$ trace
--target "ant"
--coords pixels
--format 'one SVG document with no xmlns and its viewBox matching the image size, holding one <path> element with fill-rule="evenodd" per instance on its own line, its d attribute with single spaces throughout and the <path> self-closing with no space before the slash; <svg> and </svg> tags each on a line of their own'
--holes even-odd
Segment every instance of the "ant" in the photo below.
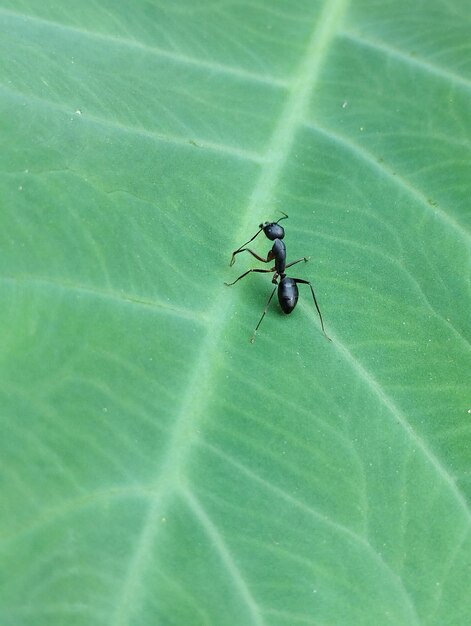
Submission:
<svg viewBox="0 0 471 626">
<path fill-rule="evenodd" d="M 231 283 L 224 283 L 228 286 L 233 285 L 251 272 L 264 273 L 274 272 L 272 283 L 276 285 L 269 298 L 262 315 L 254 331 L 250 343 L 254 343 L 257 331 L 267 311 L 276 290 L 278 290 L 278 298 L 282 311 L 286 314 L 290 314 L 296 306 L 299 295 L 298 284 L 305 284 L 309 285 L 319 317 L 323 333 L 327 340 L 332 341 L 325 331 L 322 315 L 311 282 L 302 279 L 287 277 L 285 270 L 290 267 L 302 261 L 307 262 L 309 258 L 303 257 L 286 265 L 286 246 L 283 240 L 285 233 L 283 228 L 278 222 L 289 217 L 283 212 L 283 216 L 276 222 L 265 222 L 259 225 L 259 230 L 251 239 L 232 253 L 230 265 L 234 264 L 236 254 L 246 251 L 262 262 L 267 263 L 274 260 L 276 265 L 269 269 L 250 269 Z M 272 248 L 268 253 L 266 259 L 245 246 L 253 240 L 263 231 L 269 240 L 274 241 Z"/>
</svg>

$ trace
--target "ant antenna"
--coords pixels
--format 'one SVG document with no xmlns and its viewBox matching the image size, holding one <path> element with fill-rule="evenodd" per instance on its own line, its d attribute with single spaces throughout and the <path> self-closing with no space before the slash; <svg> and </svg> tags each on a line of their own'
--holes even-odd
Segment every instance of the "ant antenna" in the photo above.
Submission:
<svg viewBox="0 0 471 626">
<path fill-rule="evenodd" d="M 279 212 L 283 214 L 283 217 L 279 218 L 280 219 L 276 222 L 278 225 L 279 221 L 280 221 L 284 219 L 288 218 L 288 215 L 282 211 Z"/>
</svg>

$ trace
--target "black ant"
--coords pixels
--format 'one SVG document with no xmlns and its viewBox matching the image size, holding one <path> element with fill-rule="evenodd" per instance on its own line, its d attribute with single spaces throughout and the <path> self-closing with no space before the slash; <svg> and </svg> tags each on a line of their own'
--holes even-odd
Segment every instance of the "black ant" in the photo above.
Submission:
<svg viewBox="0 0 471 626">
<path fill-rule="evenodd" d="M 255 341 L 257 331 L 268 309 L 275 292 L 278 288 L 278 298 L 282 311 L 286 314 L 290 314 L 296 306 L 299 295 L 297 284 L 308 284 L 311 290 L 320 321 L 323 333 L 327 340 L 332 341 L 325 331 L 322 315 L 311 282 L 302 279 L 287 277 L 285 270 L 290 267 L 302 261 L 307 262 L 309 258 L 303 257 L 286 265 L 286 247 L 283 240 L 285 233 L 283 228 L 278 222 L 289 217 L 284 212 L 282 217 L 276 222 L 265 222 L 259 225 L 259 231 L 247 242 L 233 252 L 230 264 L 232 266 L 235 261 L 235 255 L 241 252 L 246 251 L 262 262 L 267 263 L 274 260 L 276 265 L 270 269 L 250 269 L 231 283 L 224 283 L 229 286 L 233 285 L 251 272 L 266 273 L 274 272 L 272 283 L 276 285 L 269 298 L 262 315 L 254 331 L 251 342 Z M 268 239 L 274 241 L 272 248 L 268 253 L 266 259 L 245 246 L 256 238 L 263 230 Z"/>
</svg>

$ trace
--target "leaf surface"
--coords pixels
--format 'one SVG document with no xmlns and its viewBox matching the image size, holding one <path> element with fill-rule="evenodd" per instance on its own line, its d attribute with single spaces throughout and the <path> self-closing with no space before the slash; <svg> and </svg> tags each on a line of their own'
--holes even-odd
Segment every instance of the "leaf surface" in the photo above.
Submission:
<svg viewBox="0 0 471 626">
<path fill-rule="evenodd" d="M 0 261 L 0 389 L 1 405 L 0 622 L 4 625 L 220 626 L 463 625 L 471 622 L 470 301 L 471 60 L 469 42 L 470 13 L 464 0 L 426 3 L 281 0 L 253 3 L 208 1 L 40 3 L 2 0 L 0 11 L 1 250 Z M 274 299 L 253 345 L 248 341 L 273 288 L 269 276 L 255 273 L 229 288 L 224 285 L 252 267 L 265 267 L 244 252 L 230 269 L 230 253 L 255 234 L 259 223 L 279 219 L 282 210 L 290 215 L 284 226 L 289 262 L 310 255 L 309 263 L 296 264 L 289 275 L 312 281 L 332 343 L 325 342 L 309 288 L 301 283 L 299 305 L 290 317 L 282 315 Z M 249 245 L 264 256 L 272 244 L 261 234 Z"/>
</svg>

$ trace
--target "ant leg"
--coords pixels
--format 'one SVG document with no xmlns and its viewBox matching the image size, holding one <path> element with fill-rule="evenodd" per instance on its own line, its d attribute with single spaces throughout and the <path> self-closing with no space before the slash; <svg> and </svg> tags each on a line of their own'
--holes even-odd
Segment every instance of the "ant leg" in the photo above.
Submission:
<svg viewBox="0 0 471 626">
<path fill-rule="evenodd" d="M 245 246 L 252 242 L 258 235 L 262 232 L 263 228 L 260 228 L 256 234 L 249 240 L 232 253 L 231 261 L 230 262 L 230 266 L 234 265 L 235 259 L 235 255 L 241 252 L 245 249 Z M 288 218 L 288 215 L 282 211 L 279 212 L 284 216 L 280 218 L 276 223 L 277 224 L 282 220 Z M 259 259 L 265 262 L 269 262 L 268 261 L 264 261 L 263 259 Z M 261 257 L 256 257 L 259 258 Z"/>
<path fill-rule="evenodd" d="M 246 245 L 252 242 L 260 233 L 264 229 L 260 228 L 258 232 L 248 241 L 240 246 L 237 250 L 232 253 L 231 261 L 230 262 L 230 266 L 234 265 L 235 259 L 235 255 L 242 251 Z"/>
<path fill-rule="evenodd" d="M 225 282 L 224 284 L 228 286 L 234 285 L 237 282 L 251 272 L 266 273 L 274 272 L 276 268 L 272 268 L 270 269 L 251 269 L 246 272 L 240 276 L 234 281 L 230 283 Z"/>
<path fill-rule="evenodd" d="M 262 315 L 254 331 L 253 335 L 251 339 L 251 343 L 254 343 L 256 338 L 256 333 L 268 309 L 274 294 L 278 286 L 279 285 L 276 285 L 272 292 L 266 305 Z"/>
<path fill-rule="evenodd" d="M 325 337 L 330 341 L 332 341 L 332 339 L 326 334 L 322 317 L 320 309 L 318 305 L 314 290 L 311 283 L 308 281 L 296 278 L 294 279 L 296 283 L 308 284 L 310 287 L 313 297 L 316 308 L 319 315 L 322 330 Z"/>
<path fill-rule="evenodd" d="M 239 253 L 244 251 L 248 251 L 249 253 L 260 261 L 266 263 L 270 262 L 273 258 L 274 257 L 270 258 L 270 254 L 266 259 L 262 257 L 250 249 L 248 248 L 241 248 L 233 253 L 233 255 L 230 266 L 231 265 L 233 264 L 235 255 Z"/>
<path fill-rule="evenodd" d="M 284 267 L 288 268 L 302 261 L 307 262 L 311 258 L 309 257 L 303 257 L 295 261 L 291 262 Z"/>
</svg>

